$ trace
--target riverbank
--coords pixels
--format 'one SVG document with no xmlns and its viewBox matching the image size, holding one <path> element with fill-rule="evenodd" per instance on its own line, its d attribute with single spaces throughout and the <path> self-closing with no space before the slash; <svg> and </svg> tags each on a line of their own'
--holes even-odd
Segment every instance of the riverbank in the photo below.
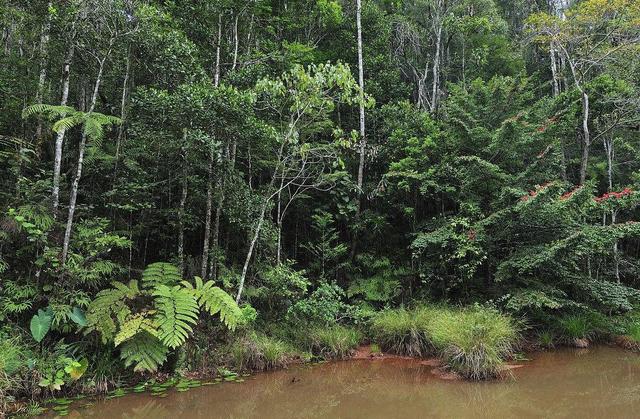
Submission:
<svg viewBox="0 0 640 419">
<path fill-rule="evenodd" d="M 497 417 L 566 417 L 567 413 L 597 418 L 608 412 L 615 417 L 628 417 L 639 400 L 630 391 L 640 384 L 640 369 L 636 354 L 610 346 L 596 345 L 588 349 L 560 348 L 550 351 L 526 354 L 525 366 L 511 371 L 509 378 L 494 382 L 490 385 L 466 380 L 447 380 L 433 373 L 436 367 L 426 360 L 390 355 L 359 358 L 355 357 L 349 360 L 291 366 L 287 369 L 265 372 L 234 380 L 174 386 L 161 393 L 131 391 L 125 395 L 110 395 L 108 399 L 72 402 L 68 410 L 69 416 L 184 418 L 223 418 L 234 417 L 267 419 L 289 417 L 358 417 L 375 418 L 401 417 L 460 418 Z M 46 414 L 51 418 L 58 413 L 51 411 Z"/>
</svg>

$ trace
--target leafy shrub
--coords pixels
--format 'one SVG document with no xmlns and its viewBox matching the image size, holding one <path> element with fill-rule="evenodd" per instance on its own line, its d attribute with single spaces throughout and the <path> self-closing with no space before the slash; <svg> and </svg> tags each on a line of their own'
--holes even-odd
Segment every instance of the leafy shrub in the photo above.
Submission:
<svg viewBox="0 0 640 419">
<path fill-rule="evenodd" d="M 306 355 L 302 354 L 289 344 L 282 340 L 255 333 L 250 333 L 232 342 L 229 350 L 232 365 L 239 370 L 250 370 L 261 371 L 279 368 L 284 368 L 294 361 L 307 358 Z"/>
<path fill-rule="evenodd" d="M 309 297 L 299 301 L 288 310 L 287 319 L 293 322 L 298 322 L 330 325 L 348 319 L 358 319 L 357 309 L 344 301 L 345 297 L 345 293 L 343 289 L 336 284 L 332 283 L 322 282 L 319 286 Z"/>
<path fill-rule="evenodd" d="M 126 366 L 134 365 L 134 371 L 155 371 L 166 361 L 169 350 L 182 346 L 192 332 L 192 328 L 198 321 L 200 311 L 205 311 L 212 316 L 218 314 L 222 323 L 234 330 L 238 323 L 243 322 L 245 313 L 239 308 L 233 298 L 220 288 L 214 286 L 212 281 L 203 282 L 198 276 L 195 280 L 195 286 L 187 281 L 183 281 L 177 267 L 167 263 L 159 262 L 148 266 L 143 273 L 141 287 L 135 279 L 126 284 L 118 282 L 113 283 L 114 288 L 102 290 L 91 303 L 87 315 L 87 332 L 97 331 L 101 334 L 103 343 L 112 341 L 119 349 Z M 151 304 L 137 307 L 138 302 L 151 300 Z"/>
<path fill-rule="evenodd" d="M 518 332 L 513 320 L 494 309 L 479 307 L 464 310 L 439 310 L 429 324 L 429 335 L 433 343 L 440 352 L 449 368 L 467 378 L 476 380 L 497 377 L 500 373 L 504 359 L 513 356 L 514 345 L 518 338 Z"/>
<path fill-rule="evenodd" d="M 285 313 L 291 306 L 304 297 L 310 283 L 305 275 L 305 271 L 298 271 L 292 268 L 292 262 L 286 261 L 274 267 L 271 266 L 259 273 L 259 285 L 247 289 L 246 296 L 250 298 L 252 303 L 257 305 L 264 310 L 261 311 L 267 314 L 272 318 L 278 317 Z"/>
</svg>

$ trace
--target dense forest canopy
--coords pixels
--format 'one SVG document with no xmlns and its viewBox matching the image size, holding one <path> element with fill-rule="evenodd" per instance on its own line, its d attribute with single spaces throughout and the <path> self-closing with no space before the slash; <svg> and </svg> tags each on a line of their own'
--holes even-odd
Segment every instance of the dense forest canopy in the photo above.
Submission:
<svg viewBox="0 0 640 419">
<path fill-rule="evenodd" d="M 90 365 L 118 357 L 137 370 L 157 370 L 168 358 L 175 367 L 179 347 L 188 352 L 225 340 L 239 326 L 269 331 L 273 324 L 363 324 L 378 310 L 424 301 L 456 305 L 484 304 L 523 320 L 529 329 L 549 327 L 555 319 L 581 312 L 613 317 L 632 311 L 640 295 L 640 226 L 637 222 L 640 184 L 640 2 L 633 0 L 205 0 L 162 1 L 142 0 L 5 0 L 0 3 L 0 317 L 3 339 L 36 340 L 58 354 L 65 351 L 68 364 L 88 354 Z"/>
</svg>

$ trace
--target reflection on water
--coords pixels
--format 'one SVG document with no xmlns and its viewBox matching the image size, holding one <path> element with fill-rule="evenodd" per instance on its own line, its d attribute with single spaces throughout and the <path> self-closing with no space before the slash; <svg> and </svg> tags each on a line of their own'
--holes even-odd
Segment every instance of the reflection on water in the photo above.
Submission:
<svg viewBox="0 0 640 419">
<path fill-rule="evenodd" d="M 558 417 L 623 418 L 640 417 L 640 356 L 614 348 L 599 347 L 585 351 L 567 349 L 534 355 L 526 367 L 514 370 L 512 379 L 480 383 L 442 380 L 433 375 L 430 367 L 411 360 L 373 360 L 349 361 L 297 367 L 288 370 L 256 375 L 242 383 L 229 383 L 193 389 L 185 393 L 173 393 L 162 399 L 144 394 L 136 394 L 97 403 L 90 408 L 70 411 L 70 417 L 147 418 L 366 418 L 508 418 Z"/>
</svg>

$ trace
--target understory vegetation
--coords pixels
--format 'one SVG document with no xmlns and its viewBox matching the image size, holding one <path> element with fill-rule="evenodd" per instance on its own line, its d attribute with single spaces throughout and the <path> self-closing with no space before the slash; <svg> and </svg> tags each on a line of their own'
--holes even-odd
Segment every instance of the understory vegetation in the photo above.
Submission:
<svg viewBox="0 0 640 419">
<path fill-rule="evenodd" d="M 229 377 L 306 362 L 351 358 L 360 345 L 372 344 L 371 352 L 442 359 L 442 368 L 473 380 L 497 378 L 510 360 L 527 350 L 609 343 L 640 351 L 640 2 L 631 0 L 186 0 L 6 0 L 0 5 L 0 412 L 37 413 L 42 400 L 81 393 L 105 393 L 119 387 L 199 376 Z"/>
</svg>

